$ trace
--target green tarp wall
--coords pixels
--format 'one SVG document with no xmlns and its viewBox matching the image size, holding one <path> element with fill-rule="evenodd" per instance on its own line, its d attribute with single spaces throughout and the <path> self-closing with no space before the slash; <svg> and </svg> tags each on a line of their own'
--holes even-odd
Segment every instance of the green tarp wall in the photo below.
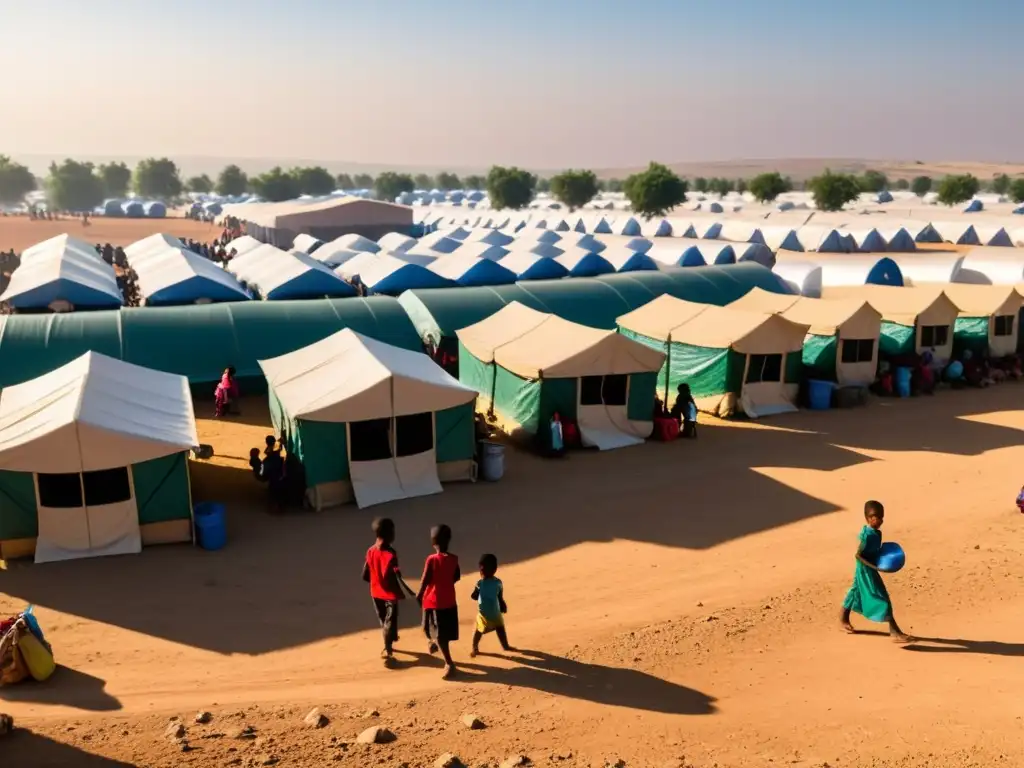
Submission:
<svg viewBox="0 0 1024 768">
<path fill-rule="evenodd" d="M 990 317 L 958 317 L 955 322 L 954 329 L 954 356 L 959 358 L 964 350 L 970 349 L 973 353 L 983 355 L 987 354 L 989 345 L 989 335 Z"/>
<path fill-rule="evenodd" d="M 879 354 L 894 357 L 915 353 L 916 330 L 914 326 L 907 326 L 882 320 L 879 341 Z"/>
<path fill-rule="evenodd" d="M 297 301 L 225 303 L 201 306 L 128 308 L 123 310 L 57 314 L 0 316 L 0 388 L 29 380 L 61 366 L 90 350 L 148 368 L 186 376 L 192 384 L 212 384 L 219 380 L 224 368 L 234 364 L 240 377 L 264 381 L 257 361 L 293 352 L 347 327 L 393 346 L 419 351 L 422 347 L 416 330 L 396 299 L 385 297 Z"/>
<path fill-rule="evenodd" d="M 132 474 L 140 525 L 191 518 L 191 499 L 189 487 L 188 460 L 184 452 L 132 465 Z M 0 471 L 0 539 L 35 538 L 38 534 L 37 506 L 32 473 Z"/>
<path fill-rule="evenodd" d="M 837 357 L 838 335 L 828 336 L 809 334 L 805 338 L 803 347 L 802 360 L 803 365 L 806 369 L 806 375 L 810 378 L 826 381 L 837 381 Z"/>
<path fill-rule="evenodd" d="M 302 463 L 305 471 L 307 487 L 349 479 L 347 452 L 347 428 L 345 423 L 321 422 L 290 418 L 284 411 L 272 389 L 268 397 L 272 419 L 276 432 L 286 432 L 286 446 L 289 453 L 294 453 Z M 473 459 L 475 447 L 474 402 L 435 412 L 435 446 L 438 463 Z"/>
<path fill-rule="evenodd" d="M 791 292 L 770 270 L 756 263 L 671 269 L 664 271 L 643 271 L 606 275 L 595 278 L 573 278 L 543 281 L 523 281 L 514 285 L 473 288 L 414 290 L 404 292 L 398 299 L 420 336 L 439 345 L 443 339 L 454 338 L 457 330 L 470 326 L 490 316 L 512 301 L 518 301 L 536 310 L 550 313 L 571 321 L 598 328 L 615 329 L 616 318 L 649 302 L 660 295 L 667 294 L 686 300 L 723 306 L 741 297 L 755 287 L 778 293 Z"/>
</svg>

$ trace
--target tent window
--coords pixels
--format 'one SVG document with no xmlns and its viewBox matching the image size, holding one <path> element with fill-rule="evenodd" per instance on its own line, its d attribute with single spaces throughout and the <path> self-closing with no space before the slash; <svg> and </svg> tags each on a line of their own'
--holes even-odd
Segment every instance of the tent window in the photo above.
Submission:
<svg viewBox="0 0 1024 768">
<path fill-rule="evenodd" d="M 603 402 L 602 396 L 603 380 L 603 376 L 586 376 L 580 378 L 580 406 L 586 406 L 601 405 Z"/>
<path fill-rule="evenodd" d="M 994 336 L 1013 336 L 1014 320 L 1015 318 L 1011 315 L 1005 316 L 996 316 L 994 319 Z"/>
<path fill-rule="evenodd" d="M 779 354 L 760 355 L 752 354 L 749 358 L 749 366 L 745 383 L 780 382 L 782 377 L 782 365 L 783 355 Z"/>
<path fill-rule="evenodd" d="M 944 347 L 948 342 L 949 330 L 949 326 L 945 325 L 937 326 L 923 326 L 921 330 L 921 347 Z"/>
<path fill-rule="evenodd" d="M 395 417 L 396 439 L 396 457 L 400 457 L 416 455 L 429 451 L 433 448 L 433 414 L 429 412 Z"/>
<path fill-rule="evenodd" d="M 872 361 L 874 353 L 874 339 L 842 339 L 841 363 L 845 364 L 864 363 Z"/>
<path fill-rule="evenodd" d="M 124 502 L 130 500 L 132 495 L 128 469 L 123 467 L 112 469 L 82 473 L 82 483 L 84 490 L 85 506 L 89 507 L 106 505 Z"/>
<path fill-rule="evenodd" d="M 80 508 L 84 506 L 82 493 L 81 476 L 77 473 L 61 473 L 59 474 L 38 474 L 37 479 L 39 494 L 39 506 L 47 508 Z"/>
<path fill-rule="evenodd" d="M 627 397 L 628 379 L 627 375 L 607 375 L 603 377 L 602 390 L 602 398 L 605 405 L 614 406 L 625 406 L 627 403 Z"/>
<path fill-rule="evenodd" d="M 391 418 L 380 418 L 362 421 L 350 422 L 349 426 L 350 444 L 350 461 L 376 461 L 392 458 L 390 434 Z"/>
</svg>

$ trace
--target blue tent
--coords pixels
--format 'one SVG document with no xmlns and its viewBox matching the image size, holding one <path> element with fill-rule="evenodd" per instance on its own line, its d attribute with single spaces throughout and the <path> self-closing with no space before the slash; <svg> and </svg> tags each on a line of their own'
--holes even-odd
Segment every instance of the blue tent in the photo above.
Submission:
<svg viewBox="0 0 1024 768">
<path fill-rule="evenodd" d="M 122 204 L 122 211 L 124 216 L 132 218 L 141 218 L 145 217 L 145 209 L 143 203 L 136 201 L 127 201 Z"/>
<path fill-rule="evenodd" d="M 554 259 L 567 269 L 570 277 L 593 277 L 603 274 L 613 273 L 617 270 L 611 263 L 600 255 L 595 253 L 567 253 Z"/>
<path fill-rule="evenodd" d="M 202 206 L 205 212 L 211 215 L 216 216 L 220 215 L 223 210 L 223 206 L 218 202 L 207 202 Z"/>
<path fill-rule="evenodd" d="M 894 197 L 887 190 L 883 190 L 878 193 L 876 199 L 876 203 L 882 204 L 892 202 Z"/>
<path fill-rule="evenodd" d="M 166 206 L 163 202 L 157 201 L 150 201 L 143 204 L 144 211 L 147 218 L 165 218 L 167 214 Z"/>
<path fill-rule="evenodd" d="M 451 254 L 442 257 L 429 264 L 427 268 L 439 275 L 455 282 L 461 286 L 481 286 L 510 284 L 516 281 L 518 275 L 495 261 L 456 251 Z"/>
<path fill-rule="evenodd" d="M 164 306 L 249 300 L 250 296 L 235 277 L 207 259 L 182 248 L 170 248 L 166 251 L 134 260 L 133 267 L 138 275 L 139 292 L 146 306 Z"/>
<path fill-rule="evenodd" d="M 569 275 L 569 270 L 555 259 L 542 257 L 527 252 L 511 253 L 502 258 L 499 263 L 517 276 L 519 280 L 546 280 L 563 278 Z"/>
<path fill-rule="evenodd" d="M 23 310 L 45 309 L 55 302 L 66 302 L 78 309 L 105 309 L 118 308 L 124 303 L 113 269 L 99 258 L 71 248 L 57 246 L 43 251 L 23 255 L 22 264 L 14 270 L 7 288 L 0 298 L 16 309 Z"/>
<path fill-rule="evenodd" d="M 616 246 L 605 250 L 599 256 L 611 264 L 617 272 L 655 271 L 659 268 L 657 262 L 645 253 L 638 252 L 631 250 L 627 247 Z"/>
<path fill-rule="evenodd" d="M 970 203 L 963 210 L 964 213 L 970 213 L 979 212 L 983 210 L 983 203 L 979 200 L 975 199 L 970 201 Z"/>
<path fill-rule="evenodd" d="M 455 287 L 457 283 L 418 264 L 406 262 L 396 257 L 386 254 L 363 254 L 363 258 L 355 259 L 339 268 L 337 272 L 348 277 L 358 276 L 360 280 L 372 294 L 397 295 L 406 290 L 449 287 Z"/>
<path fill-rule="evenodd" d="M 119 217 L 124 215 L 123 207 L 124 201 L 119 199 L 111 199 L 104 201 L 101 207 L 104 216 Z"/>
</svg>

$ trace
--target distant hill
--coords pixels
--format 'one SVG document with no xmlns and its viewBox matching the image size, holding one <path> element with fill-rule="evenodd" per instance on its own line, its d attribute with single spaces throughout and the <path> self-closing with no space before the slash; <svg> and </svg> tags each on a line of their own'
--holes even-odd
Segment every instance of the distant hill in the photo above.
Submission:
<svg viewBox="0 0 1024 768">
<path fill-rule="evenodd" d="M 987 163 L 948 161 L 876 160 L 845 158 L 780 158 L 776 159 L 745 159 L 666 163 L 678 173 L 689 178 L 704 177 L 749 178 L 764 172 L 778 171 L 797 180 L 805 180 L 829 168 L 836 172 L 861 173 L 868 169 L 876 169 L 894 179 L 915 177 L 921 175 L 939 177 L 950 174 L 971 173 L 983 181 L 1001 173 L 1024 177 L 1024 163 Z M 446 170 L 461 175 L 486 173 L 486 168 L 469 166 L 459 167 L 430 165 L 408 166 L 374 163 L 320 160 L 308 158 L 257 158 L 182 156 L 174 158 L 184 176 L 207 174 L 214 178 L 225 165 L 235 164 L 252 176 L 276 166 L 284 168 L 321 165 L 333 173 L 367 173 L 374 175 L 384 171 L 399 171 L 433 174 Z M 13 159 L 25 164 L 37 175 L 44 177 L 50 162 L 63 160 L 64 155 L 15 154 Z M 86 155 L 74 158 L 99 164 L 120 160 L 133 167 L 142 157 Z M 642 166 L 613 168 L 593 168 L 600 178 L 625 178 Z M 554 175 L 559 169 L 530 168 L 542 177 Z"/>
</svg>

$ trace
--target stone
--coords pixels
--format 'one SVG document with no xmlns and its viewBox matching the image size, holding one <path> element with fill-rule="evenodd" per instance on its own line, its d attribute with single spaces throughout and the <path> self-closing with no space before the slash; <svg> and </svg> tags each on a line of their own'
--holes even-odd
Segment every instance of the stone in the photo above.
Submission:
<svg viewBox="0 0 1024 768">
<path fill-rule="evenodd" d="M 386 744 L 396 740 L 396 736 L 389 729 L 379 726 L 373 726 L 360 733 L 357 738 L 357 743 L 362 744 Z"/>
<path fill-rule="evenodd" d="M 527 766 L 531 764 L 530 759 L 524 755 L 515 755 L 509 757 L 500 764 L 500 768 L 518 768 L 521 766 Z"/>
<path fill-rule="evenodd" d="M 200 711 L 195 715 L 194 722 L 197 724 L 207 724 L 211 722 L 213 717 L 211 712 L 206 711 Z"/>
<path fill-rule="evenodd" d="M 323 728 L 329 723 L 329 719 L 317 708 L 313 708 L 305 717 L 303 721 L 307 727 L 315 729 Z"/>
<path fill-rule="evenodd" d="M 174 740 L 183 739 L 186 735 L 186 730 L 184 725 L 176 721 L 170 723 L 165 730 L 165 736 L 169 739 Z"/>
<path fill-rule="evenodd" d="M 179 743 L 181 752 L 186 753 L 192 751 L 192 748 L 187 740 L 188 739 L 182 739 Z"/>
<path fill-rule="evenodd" d="M 241 727 L 230 730 L 227 734 L 228 738 L 238 740 L 254 740 L 256 737 L 256 729 L 249 725 L 244 725 Z"/>
<path fill-rule="evenodd" d="M 615 759 L 606 761 L 605 768 L 626 768 L 626 764 L 624 760 L 620 759 Z"/>
<path fill-rule="evenodd" d="M 455 755 L 451 753 L 445 753 L 438 758 L 434 763 L 434 768 L 464 768 L 464 763 Z"/>
<path fill-rule="evenodd" d="M 365 712 L 362 716 L 363 719 L 370 719 L 375 718 L 380 716 L 380 712 L 376 709 L 372 709 Z"/>
<path fill-rule="evenodd" d="M 256 759 L 256 764 L 262 766 L 271 766 L 276 765 L 279 761 L 277 757 L 273 755 L 263 755 Z"/>
<path fill-rule="evenodd" d="M 486 727 L 484 722 L 475 714 L 468 713 L 463 715 L 461 719 L 462 724 L 467 728 L 471 730 L 479 730 Z"/>
</svg>

